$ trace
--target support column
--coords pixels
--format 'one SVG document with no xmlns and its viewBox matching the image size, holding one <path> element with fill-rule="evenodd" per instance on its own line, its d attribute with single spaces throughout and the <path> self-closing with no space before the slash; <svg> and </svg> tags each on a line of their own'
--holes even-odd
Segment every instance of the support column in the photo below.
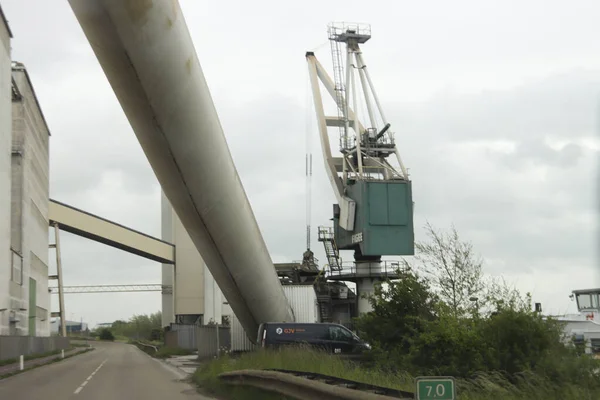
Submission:
<svg viewBox="0 0 600 400">
<path fill-rule="evenodd" d="M 60 326 L 61 336 L 65 337 L 67 336 L 66 329 L 66 319 L 63 288 L 62 271 L 61 257 L 60 248 L 59 227 L 58 223 L 54 223 L 55 237 L 55 245 L 54 245 L 56 254 L 58 290 L 59 300 L 59 311 L 61 324 Z"/>
<path fill-rule="evenodd" d="M 382 268 L 380 260 L 375 261 L 371 260 L 370 261 L 356 262 L 355 272 L 356 278 L 356 287 L 358 299 L 357 308 L 358 315 L 372 311 L 372 307 L 368 298 L 362 298 L 363 294 L 367 296 L 372 296 L 374 293 L 375 285 L 382 279 Z"/>
<path fill-rule="evenodd" d="M 161 324 L 163 328 L 169 327 L 171 323 L 175 323 L 175 282 L 176 264 L 166 264 L 162 263 L 161 269 L 162 293 L 161 291 L 162 319 Z M 161 189 L 161 239 L 171 243 L 175 243 L 173 210 L 164 192 Z"/>
</svg>

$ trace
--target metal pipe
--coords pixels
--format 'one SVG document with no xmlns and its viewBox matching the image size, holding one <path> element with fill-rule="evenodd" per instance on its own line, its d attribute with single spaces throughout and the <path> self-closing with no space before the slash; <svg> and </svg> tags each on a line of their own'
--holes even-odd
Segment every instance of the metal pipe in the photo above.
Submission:
<svg viewBox="0 0 600 400">
<path fill-rule="evenodd" d="M 356 139 L 356 147 L 357 151 L 356 154 L 358 165 L 358 175 L 359 179 L 363 179 L 363 169 L 362 156 L 361 143 L 363 136 L 364 132 L 355 130 L 357 138 Z M 357 91 L 355 77 L 353 73 L 351 76 L 352 91 L 353 99 L 353 106 L 354 110 L 356 110 L 354 115 L 355 127 L 357 126 L 357 122 L 359 121 L 357 103 Z"/>
<path fill-rule="evenodd" d="M 382 130 L 378 133 L 375 139 L 375 140 L 379 140 L 387 131 L 390 127 L 391 125 L 388 123 L 386 123 Z"/>
<path fill-rule="evenodd" d="M 292 314 L 234 164 L 215 108 L 178 1 L 92 0 L 68 0 L 123 109 L 164 192 L 242 325 L 249 339 L 255 343 L 260 322 L 293 321 Z"/>
<path fill-rule="evenodd" d="M 349 47 L 347 47 L 346 64 L 346 69 L 345 86 L 346 92 L 343 98 L 344 99 L 343 103 L 344 107 L 343 111 L 345 128 L 344 131 L 344 140 L 343 138 L 344 147 L 343 145 L 344 150 L 347 150 L 349 146 L 348 142 L 349 120 L 349 107 L 348 102 L 351 88 L 350 87 L 350 77 L 353 72 L 352 69 L 352 54 Z M 356 127 L 356 124 L 353 125 Z"/>
<path fill-rule="evenodd" d="M 371 127 L 375 129 L 377 128 L 377 122 L 373 113 L 370 100 L 369 91 L 368 85 L 366 81 L 364 71 L 364 67 L 361 61 L 360 57 L 360 53 L 357 51 L 355 55 L 357 63 L 358 72 L 360 79 L 362 87 L 368 114 L 371 123 Z"/>
<path fill-rule="evenodd" d="M 373 84 L 369 73 L 363 58 L 362 53 L 357 53 L 357 57 L 361 65 L 366 77 L 375 101 L 384 124 L 387 124 L 387 120 L 384 114 L 383 109 L 380 103 Z"/>
</svg>

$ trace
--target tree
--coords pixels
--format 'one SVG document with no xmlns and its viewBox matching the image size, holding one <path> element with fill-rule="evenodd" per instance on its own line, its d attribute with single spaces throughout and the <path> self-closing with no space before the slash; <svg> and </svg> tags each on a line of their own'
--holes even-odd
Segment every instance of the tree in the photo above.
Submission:
<svg viewBox="0 0 600 400">
<path fill-rule="evenodd" d="M 561 340 L 563 333 L 562 326 L 559 322 L 549 318 L 544 318 L 531 310 L 527 310 L 505 307 L 491 315 L 478 325 L 478 334 L 484 344 L 482 352 L 488 368 L 492 370 L 499 370 L 514 374 L 536 368 L 545 358 L 548 354 L 561 355 L 566 349 Z"/>
<path fill-rule="evenodd" d="M 120 336 L 124 336 L 130 338 L 154 340 L 152 338 L 158 337 L 157 330 L 162 330 L 161 311 L 148 315 L 135 315 L 127 322 L 120 320 L 114 322 L 111 329 L 114 334 Z"/>
<path fill-rule="evenodd" d="M 426 322 L 436 319 L 436 304 L 439 300 L 431 291 L 427 280 L 420 277 L 408 267 L 400 272 L 399 280 L 388 281 L 381 285 L 376 285 L 374 293 L 369 300 L 374 310 L 356 319 L 356 327 L 362 338 L 383 352 L 394 352 L 396 361 L 409 353 L 413 340 L 425 331 Z"/>
<path fill-rule="evenodd" d="M 419 245 L 421 259 L 427 276 L 421 276 L 406 263 L 406 269 L 399 271 L 399 279 L 376 286 L 374 294 L 370 299 L 373 310 L 355 319 L 359 335 L 372 345 L 371 361 L 376 367 L 394 371 L 405 370 L 415 375 L 450 375 L 458 377 L 473 378 L 483 372 L 495 371 L 491 377 L 505 376 L 511 383 L 529 385 L 528 377 L 546 379 L 544 384 L 569 384 L 599 387 L 598 372 L 600 364 L 588 357 L 578 355 L 576 350 L 564 345 L 563 323 L 543 316 L 531 309 L 531 294 L 523 295 L 515 288 L 508 285 L 502 278 L 488 279 L 482 273 L 482 262 L 475 255 L 470 244 L 461 242 L 454 227 L 450 234 L 439 234 L 428 224 L 428 231 L 432 243 Z M 468 313 L 469 309 L 484 305 L 484 313 Z M 478 297 L 478 302 L 471 301 L 469 297 Z"/>
<path fill-rule="evenodd" d="M 492 277 L 487 280 L 485 291 L 485 303 L 487 306 L 487 313 L 496 312 L 503 310 L 510 310 L 522 312 L 528 312 L 532 310 L 531 293 L 526 293 L 524 297 L 515 287 L 509 285 L 503 277 Z"/>
<path fill-rule="evenodd" d="M 425 226 L 426 233 L 429 241 L 414 243 L 417 250 L 416 258 L 420 269 L 430 278 L 432 285 L 438 293 L 440 297 L 450 308 L 455 317 L 463 316 L 483 305 L 485 298 L 484 294 L 485 286 L 482 269 L 483 260 L 473 252 L 472 244 L 461 240 L 456 229 L 453 225 L 449 232 L 439 232 L 428 222 Z"/>
<path fill-rule="evenodd" d="M 110 341 L 114 341 L 114 336 L 111 331 L 107 328 L 103 328 L 100 332 L 99 335 L 99 339 L 102 340 Z"/>
</svg>

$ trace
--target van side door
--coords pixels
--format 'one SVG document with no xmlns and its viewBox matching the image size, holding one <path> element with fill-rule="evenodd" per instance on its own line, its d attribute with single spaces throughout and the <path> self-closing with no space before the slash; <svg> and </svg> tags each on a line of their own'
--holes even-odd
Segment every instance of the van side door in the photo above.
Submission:
<svg viewBox="0 0 600 400">
<path fill-rule="evenodd" d="M 340 326 L 336 325 L 328 325 L 329 335 L 329 347 L 332 353 L 337 354 L 344 354 L 353 353 L 354 341 L 352 334 L 347 330 Z"/>
</svg>

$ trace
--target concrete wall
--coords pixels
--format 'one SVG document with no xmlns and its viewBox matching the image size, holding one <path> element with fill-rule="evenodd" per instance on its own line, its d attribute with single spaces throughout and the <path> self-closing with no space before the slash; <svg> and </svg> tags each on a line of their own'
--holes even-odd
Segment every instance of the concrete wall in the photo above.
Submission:
<svg viewBox="0 0 600 400">
<path fill-rule="evenodd" d="M 11 128 L 12 124 L 11 115 L 11 61 L 10 40 L 11 36 L 0 5 L 0 309 L 7 309 L 7 311 L 0 311 L 0 335 L 9 335 L 9 317 L 10 299 L 8 295 L 11 272 L 10 233 L 10 225 L 11 157 Z"/>
<path fill-rule="evenodd" d="M 60 337 L 56 336 L 52 337 L 39 337 L 17 336 L 0 336 L 0 361 L 4 360 L 17 358 L 21 355 L 25 355 L 40 354 L 58 350 L 66 349 L 70 347 L 70 339 L 67 337 Z"/>
<path fill-rule="evenodd" d="M 11 230 L 11 246 L 13 250 L 13 278 L 10 282 L 9 292 L 11 297 L 11 307 L 15 312 L 18 321 L 12 333 L 17 335 L 50 336 L 50 295 L 48 291 L 48 265 L 49 251 L 48 244 L 49 170 L 49 138 L 50 134 L 25 67 L 19 63 L 14 63 L 12 72 L 17 94 L 13 96 L 12 109 L 12 182 L 11 205 L 12 209 Z M 22 261 L 21 279 L 13 279 L 20 274 L 15 272 Z"/>
<path fill-rule="evenodd" d="M 163 193 L 161 204 L 162 239 L 175 244 L 175 257 L 176 263 L 173 273 L 173 265 L 163 265 L 163 274 L 162 279 L 163 285 L 171 284 L 174 288 L 174 296 L 171 297 L 167 294 L 163 294 L 163 315 L 167 314 L 164 309 L 172 307 L 176 316 L 185 317 L 205 315 L 205 274 L 208 270 L 203 260 L 184 227 Z M 163 326 L 167 326 L 173 322 L 179 322 L 174 318 L 170 318 L 166 315 L 163 319 Z M 171 307 L 170 301 L 174 303 Z"/>
</svg>

